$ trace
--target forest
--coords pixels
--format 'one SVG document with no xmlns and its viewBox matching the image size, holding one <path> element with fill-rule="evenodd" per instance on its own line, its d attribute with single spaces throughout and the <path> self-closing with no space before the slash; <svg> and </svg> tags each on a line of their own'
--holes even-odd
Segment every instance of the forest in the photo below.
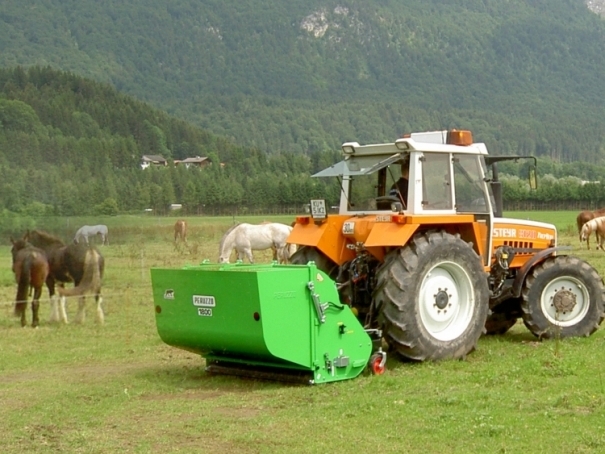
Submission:
<svg viewBox="0 0 605 454">
<path fill-rule="evenodd" d="M 180 203 L 185 214 L 300 213 L 311 198 L 324 198 L 333 206 L 340 196 L 337 181 L 311 178 L 312 174 L 341 160 L 339 148 L 320 151 L 267 153 L 257 148 L 243 146 L 215 135 L 119 92 L 109 85 L 50 68 L 33 67 L 28 69 L 18 68 L 0 70 L 0 205 L 4 225 L 27 217 L 131 213 L 143 213 L 147 208 L 158 214 L 167 214 L 170 203 Z M 530 191 L 525 177 L 527 169 L 520 164 L 502 163 L 501 171 L 504 182 L 504 199 L 510 202 L 579 202 L 588 206 L 605 203 L 605 166 L 581 162 L 561 163 L 542 158 L 538 162 L 540 184 L 537 191 Z M 212 164 L 205 169 L 174 166 L 174 160 L 192 156 L 207 156 Z M 141 169 L 141 157 L 145 154 L 157 154 L 169 159 L 169 166 Z"/>
<path fill-rule="evenodd" d="M 138 213 L 168 214 L 170 203 L 182 204 L 184 214 L 299 212 L 311 197 L 322 197 L 335 205 L 340 193 L 335 181 L 310 178 L 312 174 L 340 160 L 340 145 L 347 140 L 368 143 L 392 141 L 406 132 L 455 128 L 472 130 L 475 140 L 486 144 L 491 155 L 536 155 L 540 182 L 537 192 L 528 190 L 523 164 L 501 165 L 505 203 L 595 207 L 605 202 L 605 78 L 605 22 L 581 0 L 507 0 L 413 0 L 399 3 L 389 0 L 294 0 L 287 2 L 259 0 L 147 0 L 141 1 L 7 0 L 0 5 L 0 207 L 5 224 L 33 216 Z M 175 167 L 172 161 L 197 156 L 207 157 L 212 164 L 206 169 Z M 161 155 L 170 161 L 167 167 L 140 169 L 143 155 Z"/>
<path fill-rule="evenodd" d="M 0 205 L 5 211 L 27 215 L 42 215 L 109 214 L 136 212 L 149 208 L 164 214 L 171 203 L 181 203 L 186 213 L 200 213 L 221 208 L 227 213 L 235 207 L 240 210 L 304 204 L 311 196 L 327 195 L 332 198 L 338 197 L 338 190 L 309 177 L 315 170 L 329 166 L 338 159 L 338 152 L 268 154 L 257 149 L 240 146 L 202 130 L 123 94 L 108 85 L 50 69 L 34 67 L 29 69 L 0 70 Z M 205 155 L 213 164 L 207 169 L 173 166 L 173 160 Z M 162 155 L 171 162 L 167 167 L 142 169 L 140 165 L 143 154 Z"/>
<path fill-rule="evenodd" d="M 478 141 L 486 142 L 494 154 L 530 154 L 558 163 L 582 162 L 601 165 L 605 159 L 605 77 L 605 21 L 581 0 L 410 0 L 403 2 L 388 0 L 145 0 L 141 1 L 89 0 L 5 0 L 0 6 L 0 68 L 50 67 L 107 84 L 150 105 L 241 146 L 273 154 L 286 153 L 304 154 L 337 150 L 344 141 L 371 143 L 389 141 L 409 131 L 470 128 Z"/>
</svg>

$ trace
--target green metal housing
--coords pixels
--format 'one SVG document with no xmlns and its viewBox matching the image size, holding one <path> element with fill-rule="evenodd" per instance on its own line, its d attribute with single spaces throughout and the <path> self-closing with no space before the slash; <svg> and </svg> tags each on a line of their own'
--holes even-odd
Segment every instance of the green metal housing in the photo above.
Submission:
<svg viewBox="0 0 605 454">
<path fill-rule="evenodd" d="M 157 329 L 162 340 L 169 345 L 201 354 L 208 364 L 219 364 L 241 370 L 253 366 L 278 372 L 292 372 L 307 375 L 310 383 L 322 383 L 353 378 L 359 375 L 368 363 L 372 350 L 372 340 L 348 306 L 340 303 L 335 283 L 312 263 L 306 265 L 285 265 L 205 264 L 177 269 L 151 269 L 151 274 Z"/>
</svg>

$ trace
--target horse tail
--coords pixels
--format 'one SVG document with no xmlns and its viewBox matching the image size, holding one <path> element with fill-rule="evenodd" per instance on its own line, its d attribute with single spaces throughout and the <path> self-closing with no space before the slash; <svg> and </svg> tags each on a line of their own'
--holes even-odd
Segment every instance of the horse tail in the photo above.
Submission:
<svg viewBox="0 0 605 454">
<path fill-rule="evenodd" d="M 101 285 L 101 257 L 98 251 L 92 248 L 89 248 L 86 253 L 84 265 L 84 271 L 82 279 L 78 286 L 70 289 L 66 289 L 62 287 L 58 287 L 57 290 L 60 296 L 82 296 L 90 292 L 97 293 L 100 291 Z"/>
</svg>

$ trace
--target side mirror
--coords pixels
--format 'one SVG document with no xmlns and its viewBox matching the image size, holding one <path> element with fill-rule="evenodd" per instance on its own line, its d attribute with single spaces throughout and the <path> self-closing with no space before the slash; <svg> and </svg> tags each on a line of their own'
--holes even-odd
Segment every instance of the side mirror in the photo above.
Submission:
<svg viewBox="0 0 605 454">
<path fill-rule="evenodd" d="M 529 169 L 529 183 L 531 190 L 536 190 L 538 185 L 537 180 L 537 176 L 536 167 L 532 165 Z"/>
</svg>

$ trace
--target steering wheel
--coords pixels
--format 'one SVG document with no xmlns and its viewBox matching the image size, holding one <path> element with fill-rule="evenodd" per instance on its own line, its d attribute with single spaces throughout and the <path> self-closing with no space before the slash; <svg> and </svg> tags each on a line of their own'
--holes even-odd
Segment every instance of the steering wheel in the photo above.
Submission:
<svg viewBox="0 0 605 454">
<path fill-rule="evenodd" d="M 404 209 L 406 208 L 406 204 L 405 203 L 400 197 L 391 195 L 387 195 L 383 196 L 380 196 L 375 198 L 377 204 L 381 202 L 389 202 L 402 203 L 402 205 Z"/>
</svg>

